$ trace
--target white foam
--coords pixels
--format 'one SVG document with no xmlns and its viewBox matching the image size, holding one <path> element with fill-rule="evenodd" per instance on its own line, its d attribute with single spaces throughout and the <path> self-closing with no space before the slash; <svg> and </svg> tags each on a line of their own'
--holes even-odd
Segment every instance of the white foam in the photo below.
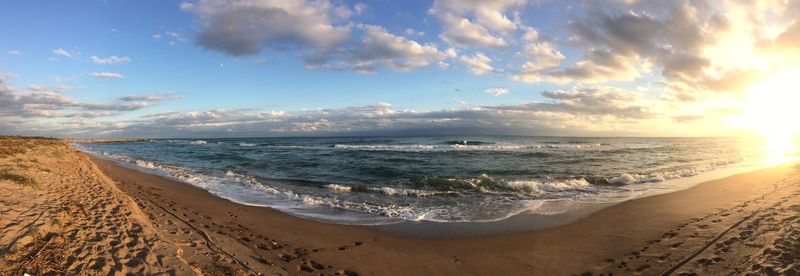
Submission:
<svg viewBox="0 0 800 276">
<path fill-rule="evenodd" d="M 421 144 L 411 145 L 397 145 L 375 144 L 360 144 L 356 145 L 344 144 L 337 144 L 333 146 L 336 149 L 361 150 L 370 151 L 424 151 L 435 150 L 437 147 L 434 145 Z"/>
<path fill-rule="evenodd" d="M 390 187 L 365 187 L 360 191 L 365 191 L 383 194 L 391 196 L 410 196 L 421 197 L 439 195 L 452 193 L 456 192 L 444 191 L 431 191 L 415 189 L 394 188 Z M 354 187 L 350 186 L 341 184 L 328 184 L 323 187 L 333 190 L 337 192 L 352 192 Z"/>
<path fill-rule="evenodd" d="M 140 160 L 135 160 L 134 162 L 137 166 L 149 169 L 157 169 L 157 168 L 154 163 L 146 161 Z"/>
<path fill-rule="evenodd" d="M 385 187 L 379 187 L 377 188 L 369 188 L 370 191 L 377 192 L 392 196 L 398 195 L 399 196 L 413 196 L 420 197 L 431 196 L 446 193 L 442 192 L 429 191 L 414 189 L 408 189 Z"/>
<path fill-rule="evenodd" d="M 496 144 L 480 144 L 476 145 L 462 144 L 399 144 L 335 144 L 333 148 L 343 150 L 378 151 L 413 152 L 446 151 L 528 151 L 546 149 L 577 149 L 602 147 L 606 145 L 597 143 L 591 144 L 524 144 L 502 143 Z"/>
<path fill-rule="evenodd" d="M 327 188 L 335 191 L 342 192 L 349 192 L 353 189 L 352 188 L 351 186 L 336 184 L 329 184 L 324 186 Z"/>
<path fill-rule="evenodd" d="M 580 179 L 572 179 L 557 181 L 527 180 L 499 181 L 500 185 L 511 189 L 517 191 L 530 194 L 541 194 L 558 192 L 576 190 L 583 190 L 592 189 L 592 185 L 582 178 Z"/>
<path fill-rule="evenodd" d="M 198 140 L 190 142 L 190 144 L 199 145 L 203 145 L 207 144 L 207 141 L 203 140 Z"/>
<path fill-rule="evenodd" d="M 478 204 L 474 206 L 440 204 L 436 205 L 424 205 L 425 199 L 413 200 L 399 198 L 403 196 L 424 197 L 445 195 L 456 191 L 435 191 L 394 187 L 362 187 L 338 183 L 325 185 L 327 189 L 343 193 L 359 192 L 376 193 L 387 196 L 369 195 L 351 195 L 313 192 L 309 194 L 303 189 L 289 189 L 277 184 L 271 185 L 259 181 L 254 177 L 232 171 L 223 174 L 202 173 L 186 168 L 103 152 L 104 156 L 143 168 L 161 171 L 174 178 L 209 191 L 214 194 L 241 204 L 272 207 L 292 214 L 311 217 L 324 216 L 325 208 L 339 209 L 334 214 L 343 210 L 364 214 L 370 214 L 415 221 L 421 220 L 447 222 L 476 222 L 501 220 L 525 211 L 533 211 L 542 214 L 555 214 L 566 211 L 561 204 L 549 203 L 549 200 L 594 203 L 613 203 L 673 189 L 675 185 L 666 185 L 670 179 L 690 177 L 731 164 L 736 161 L 717 161 L 706 165 L 649 173 L 629 173 L 610 178 L 608 182 L 615 185 L 611 187 L 592 185 L 584 179 L 528 179 L 506 180 L 495 179 L 486 174 L 470 179 L 443 179 L 441 185 L 454 188 L 463 193 L 458 202 L 469 200 L 476 192 L 497 194 L 486 198 L 492 201 L 492 208 L 480 209 L 488 205 Z M 344 150 L 427 150 L 518 150 L 536 148 L 530 145 L 504 144 L 470 145 L 376 145 L 338 145 L 333 148 Z M 582 148 L 584 144 L 544 144 L 543 147 L 569 147 Z M 359 224 L 354 218 L 337 218 L 332 215 L 329 219 L 336 222 L 348 221 Z M 362 198 L 386 199 L 371 202 Z M 506 199 L 512 194 L 515 201 L 511 203 Z M 256 146 L 249 143 L 240 143 L 239 146 Z M 589 147 L 598 147 L 603 145 L 585 144 Z M 650 185 L 634 185 L 641 183 L 657 183 Z M 307 147 L 303 146 L 284 146 L 289 147 Z M 426 202 L 440 202 L 436 200 Z"/>
<path fill-rule="evenodd" d="M 238 144 L 240 145 L 238 146 L 247 147 L 253 147 L 257 145 L 252 143 L 247 143 L 243 142 Z"/>
<path fill-rule="evenodd" d="M 604 144 L 596 143 L 588 143 L 586 144 L 538 144 L 530 146 L 533 148 L 593 148 L 605 146 Z"/>
<path fill-rule="evenodd" d="M 692 167 L 644 174 L 630 173 L 622 174 L 618 176 L 608 179 L 608 184 L 623 185 L 662 182 L 674 179 L 690 177 L 722 168 L 728 167 L 739 162 L 738 160 L 718 160 L 720 161 L 711 162 L 705 165 L 700 165 Z"/>
</svg>

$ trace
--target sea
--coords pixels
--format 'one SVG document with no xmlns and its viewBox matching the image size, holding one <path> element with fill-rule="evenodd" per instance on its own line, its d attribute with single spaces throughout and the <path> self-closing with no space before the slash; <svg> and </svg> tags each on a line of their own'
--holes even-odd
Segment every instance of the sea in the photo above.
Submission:
<svg viewBox="0 0 800 276">
<path fill-rule="evenodd" d="M 72 144 L 76 148 L 99 157 L 112 160 L 122 165 L 183 182 L 206 190 L 215 195 L 241 204 L 270 207 L 301 217 L 339 224 L 380 225 L 411 221 L 450 222 L 485 222 L 500 221 L 522 213 L 546 215 L 563 212 L 557 203 L 571 202 L 608 204 L 687 188 L 696 183 L 681 181 L 732 169 L 755 168 L 763 165 L 766 157 L 760 145 L 737 138 L 636 138 L 435 136 L 430 137 L 245 138 L 205 139 L 156 139 L 140 142 Z"/>
</svg>

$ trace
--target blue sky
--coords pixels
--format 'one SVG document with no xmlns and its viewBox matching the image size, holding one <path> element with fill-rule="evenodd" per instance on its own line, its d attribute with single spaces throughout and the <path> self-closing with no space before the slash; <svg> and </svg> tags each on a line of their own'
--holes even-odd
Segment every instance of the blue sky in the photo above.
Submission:
<svg viewBox="0 0 800 276">
<path fill-rule="evenodd" d="M 765 40 L 776 44 L 783 33 L 790 34 L 798 16 L 791 12 L 791 3 L 763 5 L 708 1 L 538 1 L 512 0 L 480 1 L 339 1 L 203 0 L 199 1 L 4 1 L 0 12 L 0 70 L 4 100 L 0 97 L 0 133 L 92 137 L 133 136 L 226 136 L 315 135 L 414 132 L 419 129 L 451 129 L 534 135 L 665 135 L 652 124 L 669 125 L 692 136 L 724 133 L 737 127 L 707 129 L 728 120 L 717 111 L 737 109 L 747 84 L 728 86 L 713 85 L 762 65 L 731 63 L 707 53 L 726 44 L 721 39 L 761 24 L 774 30 L 753 41 L 749 51 L 760 53 Z M 766 15 L 743 24 L 732 24 L 741 10 L 754 10 Z M 787 67 L 792 60 L 768 64 L 768 70 Z M 714 28 L 717 21 L 734 27 Z"/>
</svg>

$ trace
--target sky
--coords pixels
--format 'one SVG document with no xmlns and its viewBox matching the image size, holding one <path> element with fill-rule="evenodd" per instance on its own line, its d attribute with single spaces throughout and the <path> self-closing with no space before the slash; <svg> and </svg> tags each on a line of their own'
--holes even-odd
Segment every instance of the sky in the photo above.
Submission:
<svg viewBox="0 0 800 276">
<path fill-rule="evenodd" d="M 0 3 L 0 134 L 98 138 L 111 137 L 215 137 L 373 135 L 553 135 L 580 136 L 736 136 L 765 120 L 761 113 L 775 103 L 798 99 L 790 84 L 800 64 L 800 0 L 743 1 L 739 0 L 599 0 L 585 1 L 515 0 L 351 1 L 339 0 L 59 1 L 13 0 Z M 787 76 L 774 86 L 774 76 Z M 753 108 L 753 98 L 766 99 Z"/>
</svg>

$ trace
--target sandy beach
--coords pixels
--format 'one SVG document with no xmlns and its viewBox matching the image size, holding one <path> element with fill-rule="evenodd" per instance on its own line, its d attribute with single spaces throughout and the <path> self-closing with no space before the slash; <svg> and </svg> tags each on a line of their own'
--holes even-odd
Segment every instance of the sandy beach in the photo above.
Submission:
<svg viewBox="0 0 800 276">
<path fill-rule="evenodd" d="M 741 274 L 800 274 L 800 170 L 796 164 L 786 164 L 703 183 L 686 190 L 629 201 L 606 208 L 573 223 L 543 230 L 475 237 L 427 238 L 400 236 L 379 228 L 328 224 L 299 218 L 268 208 L 239 205 L 193 186 L 120 166 L 110 161 L 93 158 L 72 148 L 60 140 L 3 138 L 0 144 L 0 274 L 42 274 L 50 272 L 74 274 L 143 273 L 189 274 L 365 275 L 601 275 L 640 274 L 644 275 Z"/>
</svg>

